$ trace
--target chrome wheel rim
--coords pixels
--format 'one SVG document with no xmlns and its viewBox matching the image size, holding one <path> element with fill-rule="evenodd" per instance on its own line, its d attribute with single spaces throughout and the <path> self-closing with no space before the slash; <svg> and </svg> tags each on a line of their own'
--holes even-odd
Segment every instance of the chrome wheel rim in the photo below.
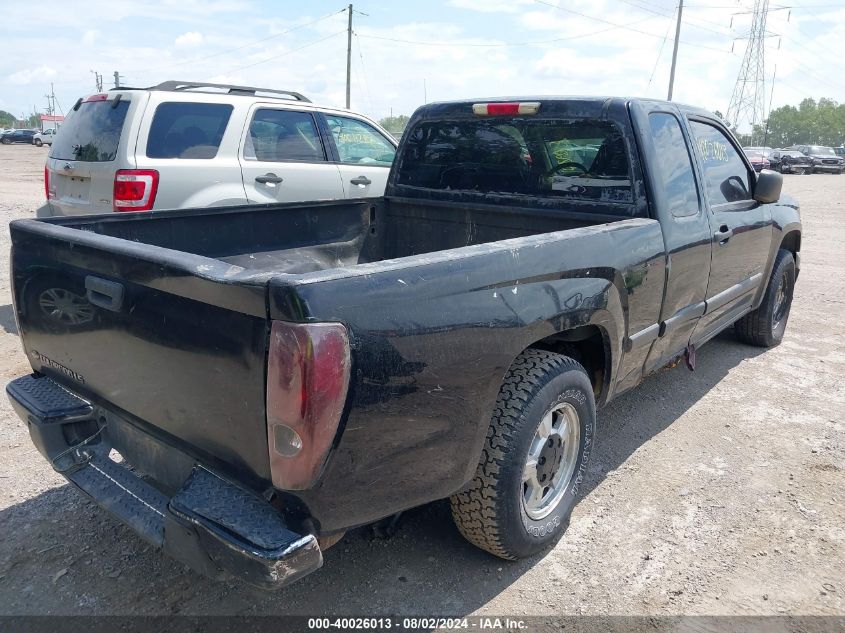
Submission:
<svg viewBox="0 0 845 633">
<path fill-rule="evenodd" d="M 775 298 L 775 304 L 773 312 L 773 330 L 776 330 L 785 317 L 788 311 L 790 294 L 788 273 L 783 271 Z"/>
<path fill-rule="evenodd" d="M 526 513 L 531 519 L 538 520 L 543 519 L 555 509 L 566 490 L 574 473 L 578 457 L 580 438 L 580 422 L 578 413 L 570 403 L 560 403 L 546 413 L 540 422 L 529 449 L 523 473 L 522 502 Z"/>
<path fill-rule="evenodd" d="M 39 295 L 38 304 L 44 314 L 56 321 L 72 325 L 79 325 L 92 320 L 94 312 L 93 307 L 85 298 L 81 296 L 62 288 L 50 288 L 45 290 Z"/>
</svg>

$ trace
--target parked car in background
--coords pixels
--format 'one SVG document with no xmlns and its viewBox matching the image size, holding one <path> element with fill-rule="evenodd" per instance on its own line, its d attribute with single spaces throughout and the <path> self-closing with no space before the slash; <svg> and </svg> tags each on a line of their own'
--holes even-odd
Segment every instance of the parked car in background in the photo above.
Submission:
<svg viewBox="0 0 845 633">
<path fill-rule="evenodd" d="M 752 146 L 750 147 L 744 147 L 743 150 L 747 153 L 749 152 L 759 154 L 765 158 L 769 159 L 771 154 L 776 150 L 770 147 L 764 146 Z"/>
<path fill-rule="evenodd" d="M 36 133 L 33 138 L 33 143 L 37 146 L 48 145 L 52 145 L 57 131 L 51 128 L 45 130 L 41 132 Z"/>
<path fill-rule="evenodd" d="M 764 157 L 762 153 L 751 148 L 743 148 L 743 150 L 755 171 L 759 173 L 764 169 L 770 169 L 770 161 Z"/>
<path fill-rule="evenodd" d="M 317 106 L 297 92 L 228 85 L 169 81 L 147 89 L 117 89 L 78 100 L 67 117 L 50 151 L 45 174 L 49 215 L 78 215 L 120 211 L 144 211 L 181 208 L 288 202 L 311 200 L 375 197 L 383 194 L 397 144 L 391 135 L 368 118 L 352 112 Z"/>
<path fill-rule="evenodd" d="M 845 147 L 835 147 L 833 148 L 832 148 L 836 154 L 838 156 L 842 159 L 845 160 Z"/>
<path fill-rule="evenodd" d="M 817 173 L 824 172 L 841 174 L 845 168 L 845 161 L 837 155 L 831 147 L 816 145 L 799 145 L 794 147 L 810 158 L 813 165 L 813 173 Z"/>
<path fill-rule="evenodd" d="M 769 158 L 771 169 L 785 173 L 801 174 L 812 173 L 813 169 L 813 165 L 809 157 L 797 150 L 781 149 L 773 151 Z"/>
<path fill-rule="evenodd" d="M 14 130 L 0 136 L 0 143 L 5 144 L 21 143 L 28 144 L 32 144 L 34 136 L 37 132 L 34 130 Z"/>
</svg>

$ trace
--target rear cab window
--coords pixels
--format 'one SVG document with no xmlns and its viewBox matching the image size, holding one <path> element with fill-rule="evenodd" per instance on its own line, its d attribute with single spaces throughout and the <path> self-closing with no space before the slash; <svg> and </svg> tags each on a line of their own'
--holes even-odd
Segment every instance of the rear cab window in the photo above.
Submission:
<svg viewBox="0 0 845 633">
<path fill-rule="evenodd" d="M 187 102 L 163 102 L 156 108 L 149 132 L 146 149 L 146 156 L 150 158 L 179 159 L 212 159 L 216 156 L 233 109 L 230 104 Z"/>
<path fill-rule="evenodd" d="M 69 114 L 62 126 L 62 133 L 57 135 L 53 142 L 49 157 L 53 159 L 87 162 L 109 162 L 115 159 L 130 103 L 130 99 L 106 99 L 103 94 L 101 98 L 90 98 L 80 104 L 78 109 Z"/>
<path fill-rule="evenodd" d="M 600 202 L 608 214 L 634 215 L 634 199 L 629 152 L 621 130 L 614 122 L 602 119 L 552 119 L 493 117 L 482 119 L 421 121 L 406 138 L 403 153 L 399 158 L 398 185 L 438 191 L 441 195 L 494 194 L 519 197 L 530 206 L 551 198 L 566 202 Z"/>
</svg>

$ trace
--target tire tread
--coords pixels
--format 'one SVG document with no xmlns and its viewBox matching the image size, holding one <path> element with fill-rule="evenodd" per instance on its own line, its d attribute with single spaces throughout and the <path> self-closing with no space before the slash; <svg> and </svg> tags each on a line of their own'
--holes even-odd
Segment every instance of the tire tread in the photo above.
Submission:
<svg viewBox="0 0 845 633">
<path fill-rule="evenodd" d="M 558 375 L 573 369 L 587 374 L 580 363 L 566 356 L 545 350 L 528 349 L 514 361 L 504 379 L 487 432 L 487 436 L 475 477 L 466 488 L 450 497 L 450 502 L 453 519 L 461 535 L 472 544 L 498 557 L 509 560 L 515 560 L 519 557 L 507 548 L 503 541 L 499 519 L 497 483 L 504 459 L 511 451 L 520 430 L 520 423 L 523 407 L 543 386 L 549 376 Z"/>
</svg>

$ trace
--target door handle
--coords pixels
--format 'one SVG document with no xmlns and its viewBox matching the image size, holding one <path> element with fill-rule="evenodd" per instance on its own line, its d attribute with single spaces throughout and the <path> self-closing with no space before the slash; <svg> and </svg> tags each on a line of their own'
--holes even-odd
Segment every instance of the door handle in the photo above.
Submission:
<svg viewBox="0 0 845 633">
<path fill-rule="evenodd" d="M 363 175 L 356 178 L 351 179 L 350 182 L 351 184 L 363 186 L 371 184 L 371 180 Z"/>
<path fill-rule="evenodd" d="M 725 245 L 733 234 L 733 230 L 729 228 L 725 223 L 714 234 L 714 239 L 719 242 L 720 245 Z"/>
<path fill-rule="evenodd" d="M 85 277 L 86 298 L 92 304 L 111 311 L 119 312 L 122 306 L 124 295 L 124 287 L 122 284 L 90 275 Z"/>
<path fill-rule="evenodd" d="M 257 176 L 255 177 L 255 181 L 262 184 L 277 184 L 282 182 L 283 178 L 278 176 L 273 173 L 266 173 L 268 174 Z"/>
</svg>

